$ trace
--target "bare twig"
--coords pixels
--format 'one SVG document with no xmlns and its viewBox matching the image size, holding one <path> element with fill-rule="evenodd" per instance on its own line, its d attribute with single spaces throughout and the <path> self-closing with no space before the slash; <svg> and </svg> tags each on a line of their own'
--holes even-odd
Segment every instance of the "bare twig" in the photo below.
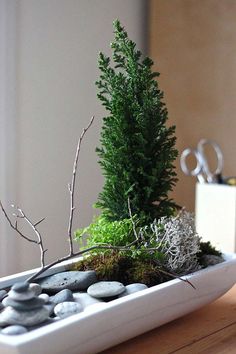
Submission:
<svg viewBox="0 0 236 354">
<path fill-rule="evenodd" d="M 33 224 L 23 211 L 23 210 L 17 207 L 17 210 L 20 214 L 20 218 L 23 218 L 29 225 L 32 229 L 36 235 L 38 240 L 36 243 L 37 243 L 40 249 L 41 267 L 44 267 L 45 265 L 45 254 L 47 250 L 44 248 L 43 241 L 41 234 L 36 227 L 36 226 L 44 220 L 44 218 L 40 220 L 40 221 L 35 224 Z"/>
<path fill-rule="evenodd" d="M 45 254 L 47 250 L 45 248 L 44 250 L 43 240 L 41 235 L 36 226 L 40 224 L 45 218 L 42 219 L 36 223 L 35 224 L 31 222 L 31 221 L 26 215 L 23 211 L 23 210 L 18 207 L 15 207 L 13 204 L 12 207 L 16 209 L 17 213 L 13 213 L 13 215 L 17 218 L 15 219 L 24 219 L 29 225 L 33 230 L 37 237 L 37 240 L 29 238 L 29 237 L 24 235 L 19 229 L 17 220 L 15 222 L 15 226 L 12 222 L 6 211 L 3 206 L 1 200 L 0 202 L 0 206 L 7 220 L 10 225 L 21 237 L 30 242 L 34 243 L 38 245 L 40 249 L 41 259 L 41 267 L 45 267 Z"/>
<path fill-rule="evenodd" d="M 191 286 L 192 288 L 196 290 L 196 287 L 187 279 L 185 279 L 181 276 L 176 275 L 176 274 L 171 273 L 162 269 L 158 269 L 160 272 L 164 274 L 169 276 L 170 277 L 181 280 L 181 281 L 185 282 Z"/>
<path fill-rule="evenodd" d="M 31 222 L 31 221 L 26 215 L 23 210 L 17 207 L 16 208 L 17 213 L 13 215 L 17 218 L 14 225 L 3 206 L 0 200 L 0 207 L 7 220 L 9 224 L 21 237 L 30 242 L 38 245 L 40 249 L 41 261 L 41 266 L 40 270 L 29 279 L 29 281 L 36 278 L 45 271 L 55 265 L 61 262 L 89 251 L 90 250 L 94 249 L 94 247 L 89 249 L 74 253 L 73 247 L 72 228 L 73 219 L 75 207 L 74 204 L 74 195 L 75 189 L 76 175 L 81 145 L 84 136 L 94 121 L 94 117 L 92 117 L 87 127 L 83 130 L 81 135 L 78 141 L 74 163 L 73 167 L 72 178 L 72 182 L 68 185 L 70 196 L 70 209 L 68 230 L 68 234 L 70 247 L 69 254 L 66 256 L 56 260 L 45 266 L 45 254 L 48 250 L 44 248 L 43 239 L 37 227 L 44 219 L 44 218 L 35 223 Z M 33 230 L 37 237 L 37 240 L 36 240 L 24 235 L 19 229 L 17 219 L 21 218 L 25 220 Z M 111 249 L 108 245 L 107 249 Z M 15 208 L 14 204 L 11 206 Z"/>
<path fill-rule="evenodd" d="M 45 217 L 43 218 L 34 224 L 35 227 L 39 225 L 39 224 L 45 220 Z"/>
<path fill-rule="evenodd" d="M 28 241 L 28 242 L 35 243 L 37 244 L 38 242 L 36 240 L 32 239 L 27 236 L 25 236 L 18 228 L 18 224 L 16 219 L 15 226 L 12 222 L 3 206 L 2 202 L 0 200 L 0 206 L 9 224 L 19 235 L 21 237 Z"/>
<path fill-rule="evenodd" d="M 94 116 L 93 116 L 90 121 L 87 127 L 83 129 L 82 133 L 78 141 L 75 157 L 73 168 L 71 185 L 69 183 L 68 187 L 70 195 L 70 213 L 69 217 L 68 234 L 69 241 L 70 253 L 68 253 L 72 256 L 74 255 L 73 244 L 72 231 L 72 227 L 74 212 L 75 208 L 74 203 L 74 197 L 76 178 L 76 174 L 78 165 L 78 161 L 80 152 L 81 144 L 84 136 L 92 124 L 94 120 Z"/>
</svg>

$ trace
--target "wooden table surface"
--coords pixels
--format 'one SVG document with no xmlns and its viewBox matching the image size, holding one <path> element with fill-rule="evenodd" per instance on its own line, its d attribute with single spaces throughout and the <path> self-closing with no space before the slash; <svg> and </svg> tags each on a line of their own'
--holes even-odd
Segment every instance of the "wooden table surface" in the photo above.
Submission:
<svg viewBox="0 0 236 354">
<path fill-rule="evenodd" d="M 228 293 L 214 302 L 194 312 L 153 330 L 114 347 L 102 352 L 102 354 L 170 354 L 174 353 L 181 354 L 236 354 L 236 285 Z"/>
</svg>

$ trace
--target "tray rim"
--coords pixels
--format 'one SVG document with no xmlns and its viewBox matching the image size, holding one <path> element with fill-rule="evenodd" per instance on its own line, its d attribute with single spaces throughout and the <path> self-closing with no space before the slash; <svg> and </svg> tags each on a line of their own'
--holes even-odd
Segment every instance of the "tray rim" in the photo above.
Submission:
<svg viewBox="0 0 236 354">
<path fill-rule="evenodd" d="M 68 325 L 70 326 L 84 320 L 88 320 L 93 316 L 97 317 L 101 312 L 105 313 L 111 309 L 115 309 L 115 307 L 122 306 L 122 304 L 126 304 L 135 299 L 141 298 L 148 294 L 150 295 L 156 293 L 160 290 L 177 286 L 180 283 L 190 286 L 190 285 L 183 282 L 179 279 L 174 279 L 161 284 L 160 284 L 130 295 L 112 301 L 108 303 L 107 302 L 105 307 L 99 308 L 92 312 L 84 312 L 48 325 L 43 326 L 30 332 L 17 336 L 10 336 L 0 335 L 0 350 L 2 344 L 9 348 L 14 349 L 27 343 L 42 339 L 43 340 L 45 335 L 49 335 L 54 333 L 58 330 L 65 329 Z M 202 269 L 182 277 L 192 282 L 207 274 L 213 273 L 217 273 L 217 271 L 234 265 L 236 268 L 236 253 L 227 253 L 223 254 L 225 261 L 216 265 Z M 28 271 L 14 274 L 0 279 L 0 289 L 4 287 L 9 286 L 16 280 L 24 280 L 38 269 L 33 269 Z M 43 276 L 46 276 L 50 274 L 54 274 L 68 269 L 68 266 L 82 258 L 78 257 L 55 266 L 45 273 Z M 230 289 L 236 281 L 236 276 L 235 279 L 231 286 L 227 286 L 223 294 Z"/>
</svg>

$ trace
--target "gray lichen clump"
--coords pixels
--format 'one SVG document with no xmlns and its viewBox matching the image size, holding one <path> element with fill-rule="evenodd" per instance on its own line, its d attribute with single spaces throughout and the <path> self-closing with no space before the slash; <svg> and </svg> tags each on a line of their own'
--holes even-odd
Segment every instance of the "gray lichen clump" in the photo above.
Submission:
<svg viewBox="0 0 236 354">
<path fill-rule="evenodd" d="M 162 217 L 157 221 L 155 220 L 150 226 L 140 230 L 144 237 L 146 233 L 151 234 L 151 244 L 156 243 L 158 246 L 158 250 L 164 255 L 164 267 L 171 272 L 179 274 L 186 274 L 190 272 L 195 271 L 201 268 L 198 261 L 198 255 L 200 251 L 200 238 L 196 231 L 194 218 L 193 214 L 182 210 L 176 217 Z"/>
</svg>

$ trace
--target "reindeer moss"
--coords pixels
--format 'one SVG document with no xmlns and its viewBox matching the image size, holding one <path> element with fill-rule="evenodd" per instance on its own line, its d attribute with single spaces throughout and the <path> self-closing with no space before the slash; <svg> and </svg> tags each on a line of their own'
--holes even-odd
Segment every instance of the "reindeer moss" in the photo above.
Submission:
<svg viewBox="0 0 236 354">
<path fill-rule="evenodd" d="M 72 265 L 70 269 L 73 270 L 85 271 L 86 270 L 95 270 L 99 281 L 103 280 L 112 281 L 118 281 L 126 285 L 139 282 L 145 284 L 150 287 L 171 279 L 165 275 L 165 276 L 160 272 L 158 267 L 156 263 L 149 259 L 134 259 L 129 256 L 125 255 L 115 252 L 111 252 L 111 253 L 92 255 L 87 258 Z"/>
</svg>

